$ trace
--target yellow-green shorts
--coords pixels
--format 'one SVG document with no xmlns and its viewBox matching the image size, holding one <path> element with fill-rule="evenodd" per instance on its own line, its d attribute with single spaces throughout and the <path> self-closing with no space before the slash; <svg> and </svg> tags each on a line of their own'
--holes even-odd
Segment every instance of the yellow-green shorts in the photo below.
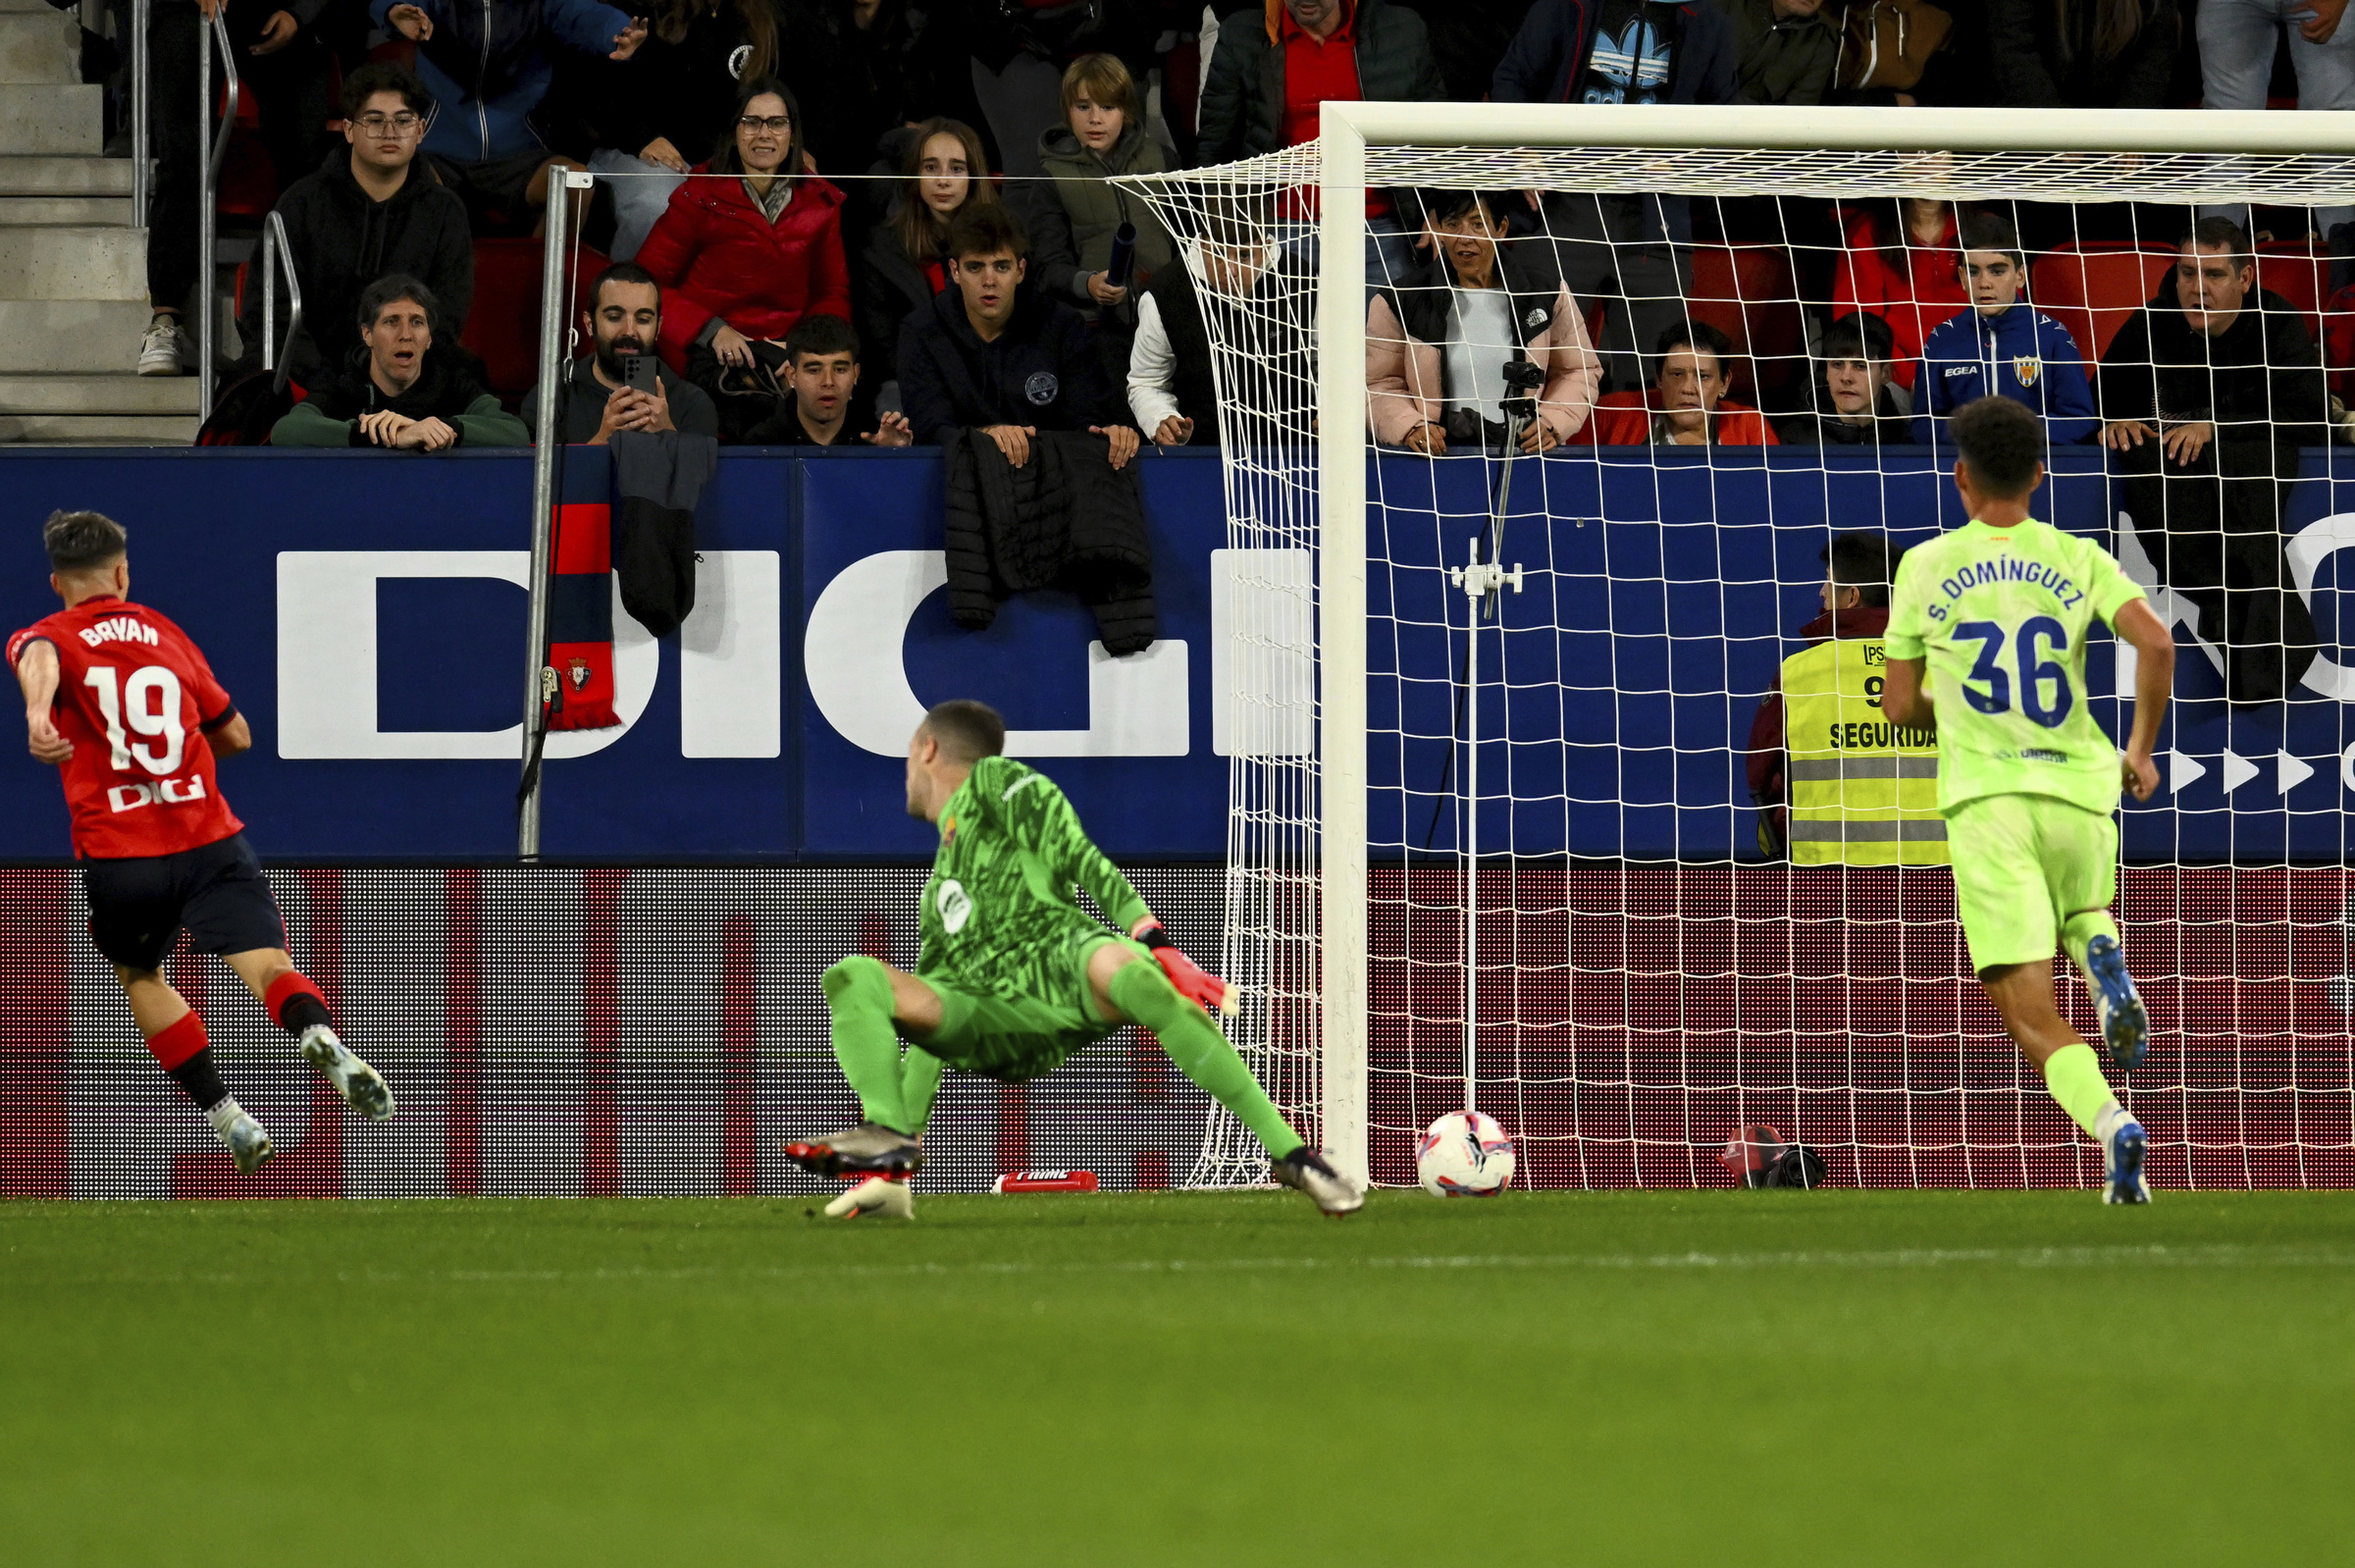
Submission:
<svg viewBox="0 0 2355 1568">
<path fill-rule="evenodd" d="M 955 1069 L 1003 1081 L 1022 1081 L 1046 1074 L 1073 1052 L 1110 1034 L 1119 1026 L 1100 1015 L 1085 978 L 1088 960 L 1098 947 L 1115 942 L 1149 959 L 1149 951 L 1140 943 L 1105 932 L 1080 935 L 1070 943 L 1068 962 L 1060 957 L 1040 965 L 1033 976 L 1050 995 L 1002 995 L 940 973 L 920 975 L 940 999 L 944 1021 L 926 1037 L 910 1040 Z"/>
<path fill-rule="evenodd" d="M 2115 818 L 2051 797 L 2002 793 L 1966 802 L 1947 815 L 1959 913 L 1974 970 L 2049 960 L 2058 949 L 2063 925 L 2076 913 L 2107 909 L 2117 892 L 2118 832 Z"/>
</svg>

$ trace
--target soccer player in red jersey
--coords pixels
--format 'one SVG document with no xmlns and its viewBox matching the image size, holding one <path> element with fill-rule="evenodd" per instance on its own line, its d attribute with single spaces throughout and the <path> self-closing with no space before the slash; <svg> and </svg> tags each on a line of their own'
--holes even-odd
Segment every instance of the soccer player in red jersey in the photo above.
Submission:
<svg viewBox="0 0 2355 1568">
<path fill-rule="evenodd" d="M 66 608 L 10 638 L 6 654 L 24 690 L 30 755 L 61 769 L 77 856 L 82 863 L 91 939 L 113 966 L 151 1053 L 207 1117 L 242 1174 L 256 1171 L 274 1152 L 268 1132 L 230 1095 L 210 1056 L 204 1022 L 158 971 L 183 926 L 199 951 L 219 953 L 357 1113 L 380 1124 L 392 1118 L 395 1103 L 382 1076 L 342 1046 L 322 994 L 290 962 L 282 917 L 246 838 L 215 783 L 215 758 L 250 749 L 251 731 L 193 642 L 163 614 L 128 601 L 127 534 L 120 524 L 94 511 L 56 511 L 43 527 L 53 585 Z"/>
</svg>

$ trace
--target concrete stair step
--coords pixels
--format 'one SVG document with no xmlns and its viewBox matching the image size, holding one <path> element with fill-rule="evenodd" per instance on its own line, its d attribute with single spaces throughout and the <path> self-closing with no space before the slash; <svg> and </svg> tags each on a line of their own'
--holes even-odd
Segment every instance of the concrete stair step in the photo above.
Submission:
<svg viewBox="0 0 2355 1568">
<path fill-rule="evenodd" d="M 0 194 L 32 196 L 130 195 L 132 189 L 133 163 L 131 159 L 93 156 L 0 156 Z"/>
<path fill-rule="evenodd" d="M 0 0 L 0 14 L 26 13 L 55 13 L 55 8 L 50 5 L 47 0 Z M 75 14 L 70 12 L 65 14 L 71 19 Z"/>
<path fill-rule="evenodd" d="M 131 226 L 132 222 L 131 199 L 127 196 L 19 196 L 0 194 L 0 226 Z"/>
<path fill-rule="evenodd" d="M 97 156 L 102 150 L 102 88 L 96 85 L 51 85 L 0 84 L 0 146 L 17 155 Z"/>
<path fill-rule="evenodd" d="M 79 29 L 77 15 L 52 10 L 44 4 L 38 11 L 0 11 L 0 83 L 79 84 Z"/>
<path fill-rule="evenodd" d="M 15 300 L 143 300 L 146 296 L 145 231 L 125 227 L 34 226 L 0 229 L 0 294 Z"/>
<path fill-rule="evenodd" d="M 151 312 L 144 300 L 0 300 L 0 374 L 111 374 L 132 372 Z"/>
<path fill-rule="evenodd" d="M 200 413 L 198 381 L 193 377 L 144 377 L 127 371 L 113 374 L 0 375 L 0 417 L 58 415 L 169 415 L 193 416 Z"/>
<path fill-rule="evenodd" d="M 129 444 L 185 446 L 192 444 L 200 422 L 195 416 L 45 414 L 41 415 L 0 415 L 0 444 L 29 445 Z"/>
</svg>

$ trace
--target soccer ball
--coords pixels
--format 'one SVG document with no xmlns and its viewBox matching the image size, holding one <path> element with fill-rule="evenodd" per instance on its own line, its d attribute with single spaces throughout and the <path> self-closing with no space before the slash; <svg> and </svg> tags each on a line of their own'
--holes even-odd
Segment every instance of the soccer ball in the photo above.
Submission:
<svg viewBox="0 0 2355 1568">
<path fill-rule="evenodd" d="M 1472 1110 L 1440 1116 L 1421 1136 L 1417 1145 L 1417 1172 L 1420 1184 L 1435 1196 L 1493 1197 L 1508 1186 L 1516 1165 L 1512 1139 L 1492 1118 Z"/>
</svg>

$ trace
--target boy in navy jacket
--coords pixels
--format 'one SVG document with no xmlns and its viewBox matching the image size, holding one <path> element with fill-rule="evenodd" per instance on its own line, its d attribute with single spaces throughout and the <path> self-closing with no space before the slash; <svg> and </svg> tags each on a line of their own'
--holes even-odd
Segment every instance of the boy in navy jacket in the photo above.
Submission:
<svg viewBox="0 0 2355 1568">
<path fill-rule="evenodd" d="M 1960 408 L 1984 395 L 2000 395 L 2023 404 L 2044 418 L 2049 443 L 2057 446 L 2089 441 L 2100 425 L 2080 350 L 2066 328 L 2030 305 L 2015 302 L 2025 279 L 2024 258 L 2011 223 L 1992 214 L 1970 214 L 1962 223 L 1960 278 L 1973 304 L 1927 334 L 1911 429 L 1914 442 L 1931 445 L 1945 437 L 1945 424 Z"/>
</svg>

